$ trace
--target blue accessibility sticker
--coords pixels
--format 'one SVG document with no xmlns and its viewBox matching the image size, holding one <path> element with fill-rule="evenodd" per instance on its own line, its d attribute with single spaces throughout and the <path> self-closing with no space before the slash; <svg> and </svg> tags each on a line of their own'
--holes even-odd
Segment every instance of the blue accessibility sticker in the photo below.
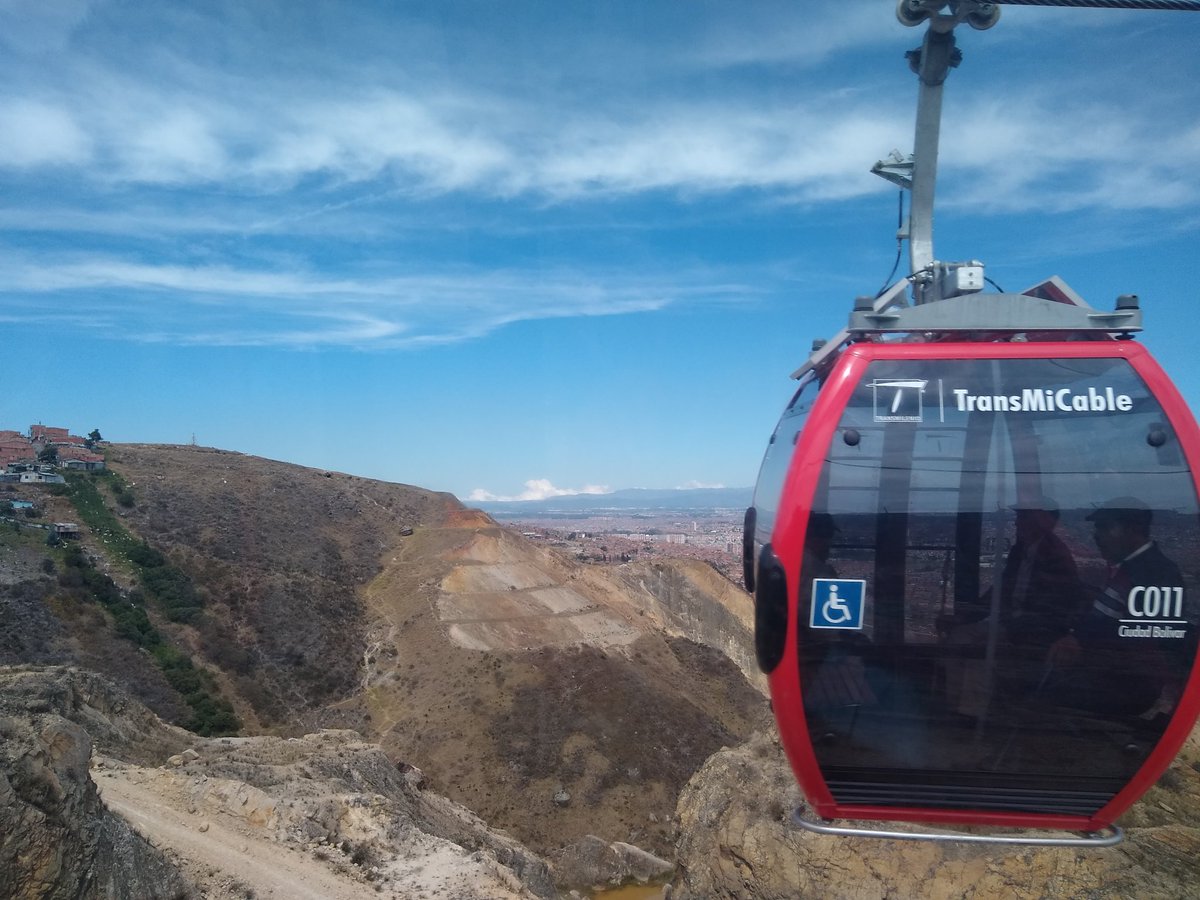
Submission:
<svg viewBox="0 0 1200 900">
<path fill-rule="evenodd" d="M 866 589 L 866 581 L 855 579 L 837 579 L 815 578 L 812 585 L 810 628 L 818 629 L 861 630 L 863 626 Z"/>
</svg>

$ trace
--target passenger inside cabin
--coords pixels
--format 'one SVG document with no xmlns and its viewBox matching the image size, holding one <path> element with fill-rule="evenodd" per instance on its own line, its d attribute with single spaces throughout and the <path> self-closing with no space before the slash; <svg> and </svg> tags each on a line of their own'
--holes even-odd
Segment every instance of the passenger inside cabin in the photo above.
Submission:
<svg viewBox="0 0 1200 900">
<path fill-rule="evenodd" d="M 985 713 L 993 690 L 1001 690 L 1007 695 L 1020 694 L 1037 687 L 1043 676 L 1045 656 L 1054 642 L 1066 634 L 1081 612 L 1087 597 L 1073 555 L 1056 532 L 1060 511 L 1054 499 L 1038 494 L 1014 505 L 1014 538 L 999 578 L 980 598 L 979 602 L 937 622 L 944 643 L 965 647 L 962 656 L 946 661 L 947 685 L 956 713 L 972 721 Z M 985 651 L 992 628 L 997 626 L 995 667 L 989 679 Z"/>
<path fill-rule="evenodd" d="M 1188 625 L 1184 578 L 1178 566 L 1164 554 L 1151 536 L 1153 513 L 1146 503 L 1132 496 L 1109 499 L 1087 517 L 1094 525 L 1094 542 L 1111 569 L 1105 585 L 1094 591 L 1092 601 L 1065 635 L 1053 643 L 1047 655 L 1046 698 L 1065 706 L 1107 714 L 1136 715 L 1149 719 L 1170 713 L 1178 702 L 1190 659 L 1195 651 L 1195 630 Z"/>
</svg>

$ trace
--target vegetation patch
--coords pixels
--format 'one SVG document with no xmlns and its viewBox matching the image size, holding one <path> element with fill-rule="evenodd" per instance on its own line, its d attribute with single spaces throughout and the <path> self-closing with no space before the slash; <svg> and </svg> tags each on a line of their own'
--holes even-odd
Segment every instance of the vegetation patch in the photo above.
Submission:
<svg viewBox="0 0 1200 900">
<path fill-rule="evenodd" d="M 94 568 L 79 544 L 70 544 L 63 550 L 63 570 L 59 575 L 60 586 L 104 606 L 114 618 L 114 627 L 118 635 L 149 651 L 171 686 L 181 695 L 193 713 L 185 728 L 202 735 L 230 734 L 241 728 L 235 713 L 209 672 L 194 665 L 190 657 L 165 641 L 146 614 L 142 591 L 124 593 L 110 577 Z M 202 601 L 191 580 L 149 544 L 134 537 L 122 526 L 104 500 L 96 481 L 106 479 L 112 483 L 117 501 L 129 490 L 118 476 L 68 473 L 66 494 L 85 523 L 105 546 L 110 557 L 129 566 L 137 575 L 146 592 L 158 602 L 168 620 L 195 624 L 202 615 Z"/>
<path fill-rule="evenodd" d="M 126 483 L 116 473 L 106 472 L 98 475 L 67 473 L 67 495 L 82 519 L 101 542 L 105 544 L 108 554 L 131 567 L 147 591 L 160 605 L 168 619 L 175 622 L 194 623 L 202 612 L 203 602 L 190 578 L 171 564 L 163 554 L 127 531 L 106 503 L 97 484 L 106 481 L 118 503 L 125 496 L 132 496 Z"/>
</svg>

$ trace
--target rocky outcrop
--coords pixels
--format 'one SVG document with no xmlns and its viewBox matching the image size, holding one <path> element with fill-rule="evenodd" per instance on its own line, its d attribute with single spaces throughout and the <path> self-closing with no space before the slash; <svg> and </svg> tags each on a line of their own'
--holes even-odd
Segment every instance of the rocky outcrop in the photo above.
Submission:
<svg viewBox="0 0 1200 900">
<path fill-rule="evenodd" d="M 661 633 L 653 597 L 639 587 L 635 592 L 608 567 L 582 565 L 554 549 L 493 526 L 475 529 L 423 528 L 407 539 L 364 593 L 370 628 L 360 696 L 306 721 L 306 730 L 348 726 L 379 742 L 391 758 L 419 764 L 437 789 L 545 857 L 589 834 L 634 844 L 664 858 L 673 851 L 672 817 L 679 791 L 710 753 L 748 737 L 766 707 L 761 693 L 748 685 L 725 655 L 698 643 Z"/>
<path fill-rule="evenodd" d="M 564 848 L 555 855 L 554 863 L 559 885 L 596 891 L 630 883 L 644 883 L 665 878 L 674 868 L 673 864 L 635 846 L 622 842 L 608 842 L 594 835 L 588 836 Z"/>
<path fill-rule="evenodd" d="M 388 885 L 432 897 L 493 900 L 557 896 L 549 866 L 514 839 L 491 829 L 470 811 L 429 790 L 419 769 L 394 763 L 377 747 L 350 731 L 324 731 L 299 738 L 260 737 L 205 739 L 166 724 L 103 678 L 73 669 L 29 667 L 0 669 L 0 896 L 7 898 L 182 898 L 196 893 L 216 899 L 274 892 L 332 898 L 371 896 Z M 188 874 L 183 876 L 156 848 L 170 852 Z"/>
<path fill-rule="evenodd" d="M 179 796 L 179 803 L 204 818 L 238 820 L 245 830 L 270 837 L 282 845 L 347 856 L 374 875 L 377 884 L 404 883 L 412 890 L 421 870 L 442 869 L 467 877 L 450 892 L 452 896 L 489 898 L 509 895 L 556 897 L 548 865 L 518 842 L 494 830 L 468 810 L 425 788 L 419 770 L 393 764 L 379 747 L 346 730 L 327 730 L 297 738 L 251 737 L 204 740 L 196 738 L 170 768 L 170 781 L 158 774 L 160 794 Z"/>
<path fill-rule="evenodd" d="M 789 816 L 801 798 L 774 733 L 761 733 L 742 746 L 715 754 L 682 793 L 678 809 L 680 836 L 672 898 L 757 898 L 779 900 L 810 897 L 867 899 L 910 896 L 946 898 L 1044 898 L 1117 897 L 1195 898 L 1198 858 L 1200 854 L 1200 775 L 1196 770 L 1197 747 L 1191 743 L 1161 781 L 1125 816 L 1126 841 L 1112 849 L 1092 850 L 930 843 L 815 835 L 789 824 Z"/>
<path fill-rule="evenodd" d="M 84 698 L 91 678 L 70 670 L 57 669 L 45 671 L 0 671 L 0 896 L 22 898 L 175 898 L 185 895 L 190 886 L 177 870 L 121 819 L 107 812 L 87 771 L 93 743 L 87 731 L 73 719 L 86 705 Z"/>
</svg>

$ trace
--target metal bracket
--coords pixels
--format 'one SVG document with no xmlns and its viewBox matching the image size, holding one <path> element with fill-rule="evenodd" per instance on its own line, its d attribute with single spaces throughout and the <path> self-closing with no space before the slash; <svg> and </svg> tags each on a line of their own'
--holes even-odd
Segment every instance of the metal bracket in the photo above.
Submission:
<svg viewBox="0 0 1200 900">
<path fill-rule="evenodd" d="M 873 335 L 912 333 L 929 336 L 976 335 L 1058 334 L 1067 340 L 1073 335 L 1100 338 L 1124 337 L 1142 330 L 1142 312 L 1136 295 L 1118 296 L 1114 312 L 1100 311 L 1090 306 L 1056 275 L 1017 294 L 973 294 L 913 307 L 904 304 L 904 291 L 910 279 L 902 279 L 876 298 L 864 297 L 856 301 L 848 326 L 814 349 L 809 359 L 790 376 L 796 380 L 831 360 L 847 342 Z"/>
<path fill-rule="evenodd" d="M 855 309 L 851 314 L 847 331 L 852 334 L 985 332 L 992 333 L 1064 332 L 1104 335 L 1141 331 L 1142 326 L 1141 309 L 1134 307 L 1105 312 L 1086 307 L 1073 306 L 1022 294 L 993 293 L 954 297 L 915 307 Z"/>
<path fill-rule="evenodd" d="M 1124 832 L 1119 826 L 1110 825 L 1103 831 L 1075 837 L 1064 837 L 997 834 L 968 834 L 957 832 L 917 831 L 896 831 L 832 825 L 830 820 L 815 820 L 806 818 L 803 814 L 803 807 L 797 807 L 789 817 L 792 824 L 811 832 L 827 835 L 945 843 L 965 843 L 1026 846 L 1103 848 L 1118 845 L 1124 838 Z"/>
</svg>

